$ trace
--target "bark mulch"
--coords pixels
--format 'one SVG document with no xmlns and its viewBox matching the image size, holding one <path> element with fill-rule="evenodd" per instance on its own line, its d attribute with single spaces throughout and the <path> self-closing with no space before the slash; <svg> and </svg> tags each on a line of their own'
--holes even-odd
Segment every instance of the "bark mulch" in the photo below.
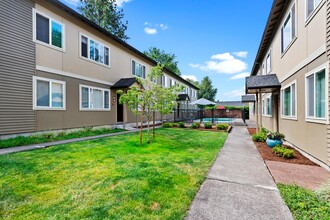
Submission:
<svg viewBox="0 0 330 220">
<path fill-rule="evenodd" d="M 318 166 L 320 166 L 307 158 L 303 156 L 300 152 L 293 148 L 289 146 L 283 145 L 286 147 L 290 149 L 294 150 L 294 158 L 288 159 L 281 157 L 280 157 L 275 153 L 272 150 L 272 148 L 268 147 L 266 143 L 264 142 L 254 142 L 263 160 L 274 161 L 290 163 L 307 165 Z M 252 135 L 256 133 L 256 129 L 254 128 L 248 128 L 250 135 Z"/>
</svg>

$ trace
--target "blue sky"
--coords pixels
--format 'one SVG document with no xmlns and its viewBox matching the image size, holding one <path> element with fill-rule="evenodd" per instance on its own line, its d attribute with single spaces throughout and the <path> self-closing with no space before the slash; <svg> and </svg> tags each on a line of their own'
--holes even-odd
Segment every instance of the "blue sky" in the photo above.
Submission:
<svg viewBox="0 0 330 220">
<path fill-rule="evenodd" d="M 117 0 L 118 5 L 124 10 L 125 20 L 128 20 L 128 29 L 126 33 L 130 38 L 127 42 L 140 51 L 144 51 L 153 46 L 175 54 L 179 63 L 179 67 L 183 77 L 195 78 L 199 81 L 205 76 L 209 76 L 218 91 L 216 99 L 221 101 L 240 100 L 241 96 L 244 92 L 245 76 L 249 75 L 252 68 L 253 64 L 273 0 L 167 0 Z M 79 4 L 79 0 L 60 0 L 75 9 Z"/>
</svg>

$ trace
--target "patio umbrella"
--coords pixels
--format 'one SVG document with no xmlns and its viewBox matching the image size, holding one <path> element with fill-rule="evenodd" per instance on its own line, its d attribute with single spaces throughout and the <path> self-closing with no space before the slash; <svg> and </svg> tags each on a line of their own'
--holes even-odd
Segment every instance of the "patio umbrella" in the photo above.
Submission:
<svg viewBox="0 0 330 220">
<path fill-rule="evenodd" d="M 202 99 L 199 99 L 193 102 L 189 103 L 191 105 L 216 105 L 216 103 L 211 101 L 204 98 L 200 98 Z"/>
</svg>

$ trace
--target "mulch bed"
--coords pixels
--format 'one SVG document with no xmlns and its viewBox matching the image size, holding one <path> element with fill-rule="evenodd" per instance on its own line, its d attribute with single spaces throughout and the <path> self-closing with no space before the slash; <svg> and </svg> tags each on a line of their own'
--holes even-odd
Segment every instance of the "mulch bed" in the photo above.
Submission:
<svg viewBox="0 0 330 220">
<path fill-rule="evenodd" d="M 280 157 L 273 152 L 272 149 L 273 148 L 268 147 L 266 143 L 264 142 L 254 142 L 263 160 L 275 161 L 282 162 L 298 164 L 309 165 L 316 166 L 320 166 L 307 158 L 303 156 L 300 152 L 293 148 L 289 146 L 285 145 L 284 146 L 290 149 L 294 150 L 294 158 L 288 159 L 281 157 Z M 250 135 L 252 135 L 256 133 L 256 129 L 254 128 L 248 128 Z"/>
</svg>

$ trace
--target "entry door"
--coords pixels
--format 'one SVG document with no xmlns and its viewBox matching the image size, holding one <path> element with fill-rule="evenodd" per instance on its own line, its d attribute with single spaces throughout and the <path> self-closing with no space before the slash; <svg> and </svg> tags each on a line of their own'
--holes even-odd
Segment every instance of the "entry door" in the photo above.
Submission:
<svg viewBox="0 0 330 220">
<path fill-rule="evenodd" d="M 120 104 L 119 101 L 120 96 L 121 95 L 117 94 L 117 122 L 123 122 L 123 116 L 124 112 L 122 111 L 124 111 L 123 106 L 123 104 Z"/>
</svg>

